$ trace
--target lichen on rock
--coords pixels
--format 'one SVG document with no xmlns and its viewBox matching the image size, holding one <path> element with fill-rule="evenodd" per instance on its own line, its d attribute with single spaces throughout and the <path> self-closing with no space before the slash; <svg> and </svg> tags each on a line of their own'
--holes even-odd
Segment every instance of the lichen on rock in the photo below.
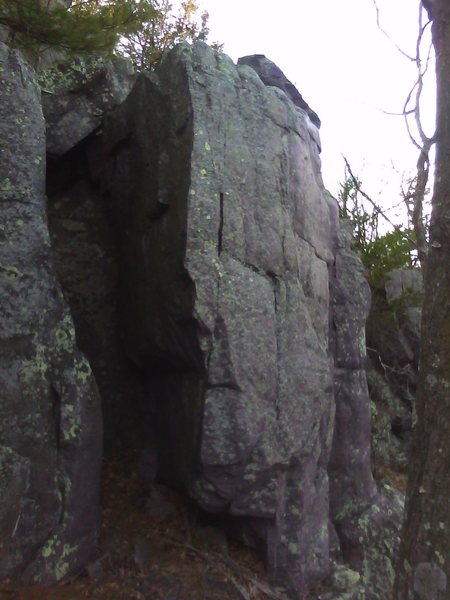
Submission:
<svg viewBox="0 0 450 600">
<path fill-rule="evenodd" d="M 2 391 L 0 405 L 0 506 L 0 578 L 21 570 L 23 580 L 50 583 L 79 568 L 95 551 L 99 525 L 98 510 L 98 491 L 101 454 L 101 419 L 97 389 L 88 365 L 76 346 L 74 327 L 53 269 L 46 215 L 45 182 L 45 126 L 42 114 L 39 89 L 33 71 L 17 52 L 0 43 L 0 70 L 1 88 L 0 117 L 1 137 L 9 142 L 2 145 L 0 164 L 2 227 L 0 243 L 0 291 L 2 310 L 0 325 L 0 387 Z"/>
</svg>

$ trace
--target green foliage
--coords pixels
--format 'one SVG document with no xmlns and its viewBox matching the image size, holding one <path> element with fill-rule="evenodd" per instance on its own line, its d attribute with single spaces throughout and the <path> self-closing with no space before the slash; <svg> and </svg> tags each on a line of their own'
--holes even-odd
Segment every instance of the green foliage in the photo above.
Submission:
<svg viewBox="0 0 450 600">
<path fill-rule="evenodd" d="M 416 251 L 415 234 L 412 228 L 397 228 L 382 234 L 379 233 L 379 221 L 380 211 L 371 205 L 369 209 L 362 199 L 359 192 L 362 183 L 357 179 L 348 178 L 341 186 L 338 196 L 338 200 L 340 217 L 351 221 L 353 226 L 354 242 L 354 247 L 359 253 L 363 263 L 366 267 L 370 285 L 375 288 L 383 286 L 388 273 L 395 268 L 405 268 L 415 266 L 416 260 Z"/>
<path fill-rule="evenodd" d="M 369 281 L 372 287 L 380 287 L 384 285 L 388 273 L 394 269 L 399 268 L 406 268 L 413 267 L 416 261 L 415 254 L 416 245 L 414 230 L 403 228 L 398 230 L 390 231 L 377 237 L 370 243 L 366 247 L 361 256 L 363 262 L 367 268 Z"/>
<path fill-rule="evenodd" d="M 351 220 L 353 225 L 355 242 L 355 246 L 363 253 L 367 250 L 369 246 L 378 237 L 378 230 L 379 212 L 372 208 L 370 212 L 365 206 L 360 197 L 358 189 L 361 185 L 360 180 L 349 177 L 345 181 L 341 186 L 338 195 L 339 213 L 341 218 Z"/>
<path fill-rule="evenodd" d="M 142 0 L 142 3 L 151 4 L 156 10 L 155 16 L 150 20 L 144 22 L 140 28 L 124 36 L 121 40 L 117 49 L 119 53 L 131 59 L 137 70 L 153 70 L 159 62 L 164 51 L 178 43 L 184 41 L 192 42 L 198 40 L 205 41 L 209 33 L 207 24 L 209 16 L 207 12 L 199 13 L 199 6 L 195 0 L 182 1 L 178 13 L 174 13 L 172 3 L 168 0 Z M 221 47 L 216 44 L 216 48 Z"/>
<path fill-rule="evenodd" d="M 182 41 L 206 40 L 209 32 L 207 11 L 199 14 L 199 6 L 195 0 L 186 0 L 181 3 L 178 13 L 174 13 L 173 6 L 169 0 L 72 0 L 0 0 L 0 24 L 8 28 L 10 32 L 8 44 L 29 51 L 36 56 L 45 48 L 56 48 L 71 54 L 88 54 L 98 52 L 116 52 L 131 59 L 137 70 L 152 69 L 156 66 L 165 50 Z M 216 49 L 221 47 L 215 43 Z"/>
<path fill-rule="evenodd" d="M 0 25 L 6 26 L 10 32 L 8 44 L 36 52 L 46 48 L 58 48 L 71 53 L 87 53 L 111 51 L 117 43 L 120 36 L 128 35 L 142 25 L 142 21 L 147 21 L 154 16 L 155 10 L 150 3 L 143 3 L 138 0 L 75 0 L 68 9 L 67 2 L 59 0 L 0 0 Z"/>
</svg>

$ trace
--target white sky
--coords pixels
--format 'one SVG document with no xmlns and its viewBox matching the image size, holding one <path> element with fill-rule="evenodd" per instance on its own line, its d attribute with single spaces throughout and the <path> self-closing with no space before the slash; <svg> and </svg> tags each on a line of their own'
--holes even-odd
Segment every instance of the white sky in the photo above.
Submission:
<svg viewBox="0 0 450 600">
<path fill-rule="evenodd" d="M 377 28 L 373 0 L 199 0 L 200 7 L 209 11 L 210 40 L 224 42 L 224 50 L 234 61 L 246 54 L 264 54 L 279 66 L 321 118 L 322 168 L 325 185 L 335 196 L 344 176 L 344 166 L 341 154 L 346 155 L 355 173 L 359 175 L 369 193 L 386 205 L 398 203 L 401 173 L 414 168 L 417 154 L 408 138 L 402 117 L 385 115 L 382 111 L 400 112 L 407 94 L 416 78 L 415 68 Z M 381 24 L 406 52 L 415 54 L 419 0 L 378 0 Z M 434 124 L 434 100 L 432 90 L 422 106 L 429 136 Z M 392 169 L 392 162 L 399 174 Z M 428 87 L 433 90 L 433 82 Z"/>
</svg>

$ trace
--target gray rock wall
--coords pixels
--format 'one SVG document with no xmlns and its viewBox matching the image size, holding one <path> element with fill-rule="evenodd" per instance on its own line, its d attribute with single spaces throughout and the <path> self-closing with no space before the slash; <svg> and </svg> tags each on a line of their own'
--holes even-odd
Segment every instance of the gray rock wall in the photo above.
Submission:
<svg viewBox="0 0 450 600">
<path fill-rule="evenodd" d="M 46 122 L 46 138 L 47 152 L 52 156 L 61 156 L 101 126 L 104 114 L 118 105 L 126 98 L 135 80 L 135 76 L 131 64 L 121 59 L 105 59 L 100 57 L 82 58 L 64 60 L 39 73 L 39 82 L 42 92 L 43 110 Z"/>
<path fill-rule="evenodd" d="M 386 522 L 376 517 L 391 501 L 377 494 L 370 467 L 370 415 L 365 374 L 364 323 L 370 302 L 360 262 L 351 251 L 349 235 L 340 231 L 335 203 L 323 187 L 320 171 L 318 120 L 277 67 L 264 58 L 264 70 L 277 77 L 263 81 L 248 64 L 234 65 L 227 57 L 201 44 L 179 46 L 166 55 L 157 74 L 141 74 L 127 100 L 111 111 L 129 91 L 128 70 L 99 66 L 99 73 L 52 85 L 53 94 L 46 94 L 47 150 L 52 156 L 48 170 L 50 238 L 44 196 L 44 126 L 32 71 L 6 50 L 5 136 L 12 141 L 4 155 L 5 242 L 1 247 L 6 312 L 0 369 L 7 393 L 0 403 L 0 412 L 13 421 L 1 450 L 0 515 L 0 577 L 18 568 L 46 583 L 78 568 L 88 560 L 97 536 L 98 485 L 101 438 L 98 394 L 87 362 L 74 342 L 87 354 L 100 389 L 108 451 L 157 440 L 160 479 L 187 492 L 204 510 L 227 517 L 234 532 L 263 553 L 272 582 L 297 596 L 330 572 L 330 547 L 364 575 L 361 585 L 383 595 L 388 588 L 379 585 L 392 563 L 379 559 L 380 529 Z M 31 503 L 25 522 L 19 496 Z M 12 94 L 20 95 L 24 117 L 17 110 Z M 22 77 L 17 77 L 12 55 L 21 63 Z M 27 378 L 16 376 L 27 362 Z M 369 573 L 372 562 L 377 573 L 377 582 Z"/>
<path fill-rule="evenodd" d="M 316 129 L 304 111 L 297 109 L 280 90 L 265 87 L 254 71 L 246 66 L 236 67 L 227 57 L 201 45 L 179 47 L 166 56 L 156 78 L 143 75 L 126 103 L 105 122 L 105 139 L 108 152 L 115 156 L 119 171 L 108 175 L 112 204 L 122 219 L 126 280 L 124 305 L 128 354 L 151 375 L 164 476 L 175 484 L 182 485 L 204 509 L 246 518 L 247 529 L 261 541 L 274 582 L 299 591 L 328 571 L 328 486 L 327 467 L 333 419 L 332 373 L 328 345 L 328 266 L 333 260 L 328 200 L 321 181 Z"/>
<path fill-rule="evenodd" d="M 104 430 L 104 451 L 106 456 L 123 452 L 143 445 L 143 421 L 140 409 L 144 393 L 142 375 L 127 358 L 120 336 L 120 325 L 118 315 L 119 255 L 116 235 L 101 195 L 89 180 L 83 152 L 77 156 L 72 152 L 68 158 L 72 180 L 66 181 L 58 191 L 53 190 L 49 195 L 47 206 L 50 236 L 55 263 L 56 273 L 74 320 L 78 346 L 88 359 L 95 376 L 101 398 Z M 57 171 L 64 170 L 64 161 L 56 161 L 52 168 Z M 49 173 L 51 185 L 54 175 Z"/>
<path fill-rule="evenodd" d="M 421 306 L 423 292 L 422 285 L 422 275 L 420 269 L 395 269 L 388 276 L 384 289 L 374 290 L 374 300 L 367 324 L 368 347 L 373 366 L 383 373 L 395 393 L 405 402 L 411 405 L 414 399 L 417 380 L 419 353 Z"/>
<path fill-rule="evenodd" d="M 414 416 L 420 345 L 420 328 L 422 296 L 422 272 L 418 269 L 395 269 L 388 275 L 384 288 L 375 289 L 373 293 L 374 300 L 367 324 L 368 352 L 371 362 L 368 378 L 374 415 L 372 440 L 376 464 L 406 470 Z"/>
<path fill-rule="evenodd" d="M 331 333 L 330 340 L 335 360 L 334 391 L 336 410 L 332 450 L 328 469 L 330 477 L 330 516 L 339 539 L 341 552 L 346 563 L 359 572 L 365 600 L 377 600 L 391 597 L 394 580 L 394 570 L 403 506 L 402 494 L 388 487 L 378 492 L 372 475 L 371 452 L 371 414 L 366 372 L 367 365 L 365 327 L 371 303 L 371 291 L 365 278 L 362 263 L 351 249 L 352 241 L 351 227 L 341 221 L 337 238 L 336 256 L 330 279 L 332 304 Z"/>
<path fill-rule="evenodd" d="M 39 73 L 39 83 L 42 89 L 42 104 L 46 127 L 48 216 L 50 235 L 57 276 L 74 319 L 78 344 L 92 367 L 101 396 L 104 428 L 104 448 L 106 455 L 123 452 L 143 444 L 142 424 L 146 419 L 141 406 L 145 393 L 140 373 L 127 358 L 120 337 L 120 327 L 118 313 L 118 294 L 120 274 L 120 251 L 117 232 L 108 203 L 103 196 L 98 184 L 99 170 L 104 169 L 99 135 L 105 113 L 118 106 L 129 94 L 136 78 L 130 63 L 119 58 L 107 59 L 95 56 L 66 59 Z"/>
<path fill-rule="evenodd" d="M 369 286 L 365 277 L 361 261 L 351 249 L 352 239 L 352 232 L 341 223 L 338 239 L 335 263 L 331 279 L 332 311 L 332 323 L 331 342 L 334 346 L 335 367 L 334 376 L 336 411 L 333 446 L 329 467 L 331 483 L 331 509 L 332 519 L 336 522 L 368 505 L 377 492 L 371 471 L 370 454 L 370 444 L 366 444 L 370 437 L 370 406 L 366 376 L 366 352 L 365 325 L 370 306 L 371 294 Z"/>
<path fill-rule="evenodd" d="M 0 137 L 2 141 L 0 161 L 0 297 L 1 309 L 0 332 L 0 579 L 20 568 L 23 580 L 49 583 L 82 566 L 95 551 L 99 522 L 99 477 L 101 456 L 102 428 L 97 389 L 89 364 L 76 347 L 74 326 L 53 268 L 45 205 L 45 127 L 40 104 L 40 92 L 33 72 L 16 52 L 0 43 Z"/>
</svg>

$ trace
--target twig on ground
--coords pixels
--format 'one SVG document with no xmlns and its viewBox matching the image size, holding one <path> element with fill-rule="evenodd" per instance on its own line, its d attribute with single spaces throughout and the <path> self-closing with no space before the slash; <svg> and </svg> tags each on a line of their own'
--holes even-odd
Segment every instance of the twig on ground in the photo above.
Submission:
<svg viewBox="0 0 450 600">
<path fill-rule="evenodd" d="M 237 573 L 241 577 L 250 583 L 269 598 L 273 600 L 286 600 L 286 596 L 272 589 L 267 585 L 257 579 L 250 570 L 240 565 L 228 557 L 220 553 L 212 551 L 205 552 L 188 543 L 179 540 L 169 534 L 165 534 L 166 537 L 173 545 L 184 548 L 205 559 L 211 565 L 217 567 L 216 561 L 224 563 Z M 250 600 L 250 596 L 242 586 L 223 569 L 219 569 L 222 573 L 226 575 L 239 591 L 243 598 Z"/>
</svg>

